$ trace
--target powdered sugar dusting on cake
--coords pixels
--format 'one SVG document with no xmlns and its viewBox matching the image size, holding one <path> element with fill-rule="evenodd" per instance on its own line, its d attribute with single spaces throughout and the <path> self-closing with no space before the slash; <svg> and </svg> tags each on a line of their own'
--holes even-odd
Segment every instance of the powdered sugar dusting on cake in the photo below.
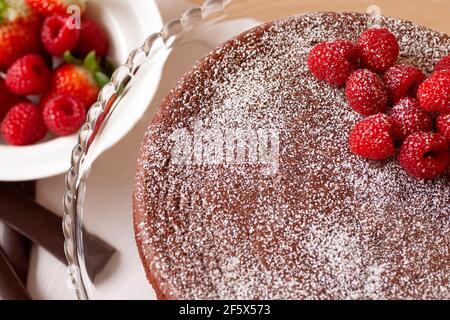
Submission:
<svg viewBox="0 0 450 320">
<path fill-rule="evenodd" d="M 348 150 L 348 136 L 353 124 L 361 118 L 347 105 L 343 89 L 336 89 L 316 80 L 307 70 L 306 55 L 314 44 L 339 38 L 353 40 L 367 27 L 367 16 L 358 14 L 329 14 L 304 15 L 285 19 L 257 28 L 221 46 L 200 62 L 181 81 L 166 99 L 146 135 L 138 163 L 134 203 L 137 241 L 144 266 L 153 285 L 167 298 L 206 299 L 296 298 L 301 299 L 356 298 L 450 298 L 450 186 L 448 177 L 426 182 L 411 178 L 401 170 L 396 161 L 372 162 L 352 156 Z M 268 128 L 279 133 L 279 164 L 275 173 L 263 175 L 260 163 L 195 163 L 195 150 L 190 163 L 183 165 L 171 163 L 172 134 L 176 129 L 193 127 L 200 122 L 208 128 L 227 130 Z M 397 35 L 400 42 L 402 63 L 410 63 L 430 73 L 435 62 L 449 53 L 450 40 L 447 36 L 396 19 L 382 18 L 383 24 Z"/>
</svg>

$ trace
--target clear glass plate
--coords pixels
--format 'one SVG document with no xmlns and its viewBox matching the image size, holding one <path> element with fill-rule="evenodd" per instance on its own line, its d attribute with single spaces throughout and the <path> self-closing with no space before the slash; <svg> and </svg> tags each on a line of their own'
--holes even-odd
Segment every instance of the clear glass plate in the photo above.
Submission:
<svg viewBox="0 0 450 320">
<path fill-rule="evenodd" d="M 257 25 L 282 17 L 309 12 L 328 11 L 352 11 L 374 13 L 374 20 L 378 14 L 405 19 L 450 34 L 450 25 L 447 14 L 450 10 L 450 2 L 445 0 L 411 1 L 376 1 L 354 0 L 350 1 L 306 0 L 233 0 L 210 0 L 202 4 L 198 1 L 192 1 L 199 6 L 187 11 L 180 17 L 168 22 L 160 33 L 149 35 L 142 46 L 131 53 L 127 62 L 116 70 L 111 82 L 102 91 L 97 102 L 90 110 L 86 123 L 80 131 L 77 145 L 73 151 L 71 167 L 66 179 L 64 230 L 66 238 L 66 253 L 70 266 L 70 282 L 76 290 L 80 299 L 155 299 L 154 293 L 145 276 L 136 248 L 132 220 L 132 192 L 137 157 L 141 141 L 149 121 L 157 109 L 161 101 L 175 83 L 196 61 L 222 42 Z M 87 270 L 90 249 L 84 241 L 86 231 L 99 237 L 114 246 L 116 252 L 104 269 L 95 279 L 89 277 Z M 119 133 L 126 129 L 129 133 L 123 138 Z"/>
</svg>

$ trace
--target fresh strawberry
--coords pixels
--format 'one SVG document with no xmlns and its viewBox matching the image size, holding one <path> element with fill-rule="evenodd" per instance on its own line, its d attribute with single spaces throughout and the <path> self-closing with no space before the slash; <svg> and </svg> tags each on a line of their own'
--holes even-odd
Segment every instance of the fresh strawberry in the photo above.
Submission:
<svg viewBox="0 0 450 320">
<path fill-rule="evenodd" d="M 53 96 L 56 94 L 71 94 L 81 99 L 86 109 L 95 102 L 100 89 L 91 73 L 83 67 L 71 64 L 64 64 L 54 71 L 51 81 L 50 90 L 47 95 L 43 98 L 43 102 L 47 103 L 48 98 Z"/>
<path fill-rule="evenodd" d="M 358 40 L 357 46 L 359 51 L 363 66 L 375 72 L 380 73 L 385 72 L 390 67 L 394 65 L 398 58 L 399 52 L 399 47 L 398 42 L 394 34 L 393 34 L 388 30 L 384 28 L 372 28 L 362 33 Z"/>
<path fill-rule="evenodd" d="M 25 2 L 25 0 L 0 0 L 0 70 L 5 70 L 15 61 L 22 56 L 31 53 L 39 53 L 41 50 L 39 32 L 41 25 L 40 17 L 31 10 Z"/>
<path fill-rule="evenodd" d="M 22 100 L 23 99 L 11 93 L 6 86 L 4 81 L 0 79 L 0 122 L 1 122 L 8 111 L 15 105 L 21 102 Z"/>
<path fill-rule="evenodd" d="M 57 15 L 63 15 L 67 14 L 68 6 L 75 5 L 79 7 L 82 13 L 84 13 L 86 9 L 86 0 L 26 0 L 27 2 L 35 11 L 44 16 Z"/>
<path fill-rule="evenodd" d="M 386 85 L 388 95 L 392 103 L 397 103 L 401 99 L 407 97 L 416 97 L 417 90 L 419 86 L 425 79 L 425 75 L 422 70 L 416 67 L 408 65 L 395 65 L 387 70 L 383 76 L 383 80 Z"/>
<path fill-rule="evenodd" d="M 440 60 L 439 60 L 435 66 L 434 71 L 442 71 L 447 70 L 445 71 L 450 71 L 450 55 L 444 57 Z"/>
<path fill-rule="evenodd" d="M 388 98 L 385 86 L 383 82 L 378 75 L 366 69 L 361 69 L 352 73 L 347 81 L 345 93 L 349 103 L 352 108 L 359 113 L 366 116 L 384 112 L 387 107 Z"/>
<path fill-rule="evenodd" d="M 94 52 L 91 52 L 86 58 L 83 65 L 69 63 L 65 63 L 54 71 L 51 79 L 49 92 L 47 94 L 42 100 L 41 104 L 45 105 L 51 97 L 57 94 L 69 94 L 79 98 L 83 103 L 87 110 L 96 100 L 101 87 L 109 81 L 109 78 L 101 70 L 99 66 Z M 66 60 L 70 60 L 67 56 L 66 54 Z"/>
<path fill-rule="evenodd" d="M 97 57 L 103 57 L 107 55 L 109 48 L 109 41 L 107 36 L 103 28 L 95 22 L 91 20 L 87 19 L 83 19 L 81 22 L 80 36 L 77 44 L 74 50 L 74 52 L 77 56 L 84 57 L 92 51 L 96 52 Z"/>
<path fill-rule="evenodd" d="M 400 149 L 398 157 L 399 162 L 403 169 L 411 175 L 417 178 L 424 179 L 433 179 L 438 177 L 448 170 L 450 161 L 450 157 L 449 148 L 445 138 L 440 133 L 435 133 L 417 132 L 406 138 Z"/>
<path fill-rule="evenodd" d="M 362 157 L 373 160 L 383 160 L 395 155 L 395 148 L 392 133 L 392 124 L 389 117 L 384 114 L 376 114 L 362 120 L 356 124 L 350 135 L 349 142 L 351 152 Z"/>
<path fill-rule="evenodd" d="M 435 112 L 450 113 L 450 71 L 437 71 L 421 84 L 418 90 L 417 95 L 421 107 L 426 111 L 431 112 Z"/>
<path fill-rule="evenodd" d="M 29 54 L 16 61 L 8 70 L 6 74 L 6 84 L 10 91 L 18 95 L 37 95 L 45 93 L 48 87 L 50 79 L 50 72 L 44 60 L 41 56 L 33 54 Z"/>
<path fill-rule="evenodd" d="M 64 136 L 72 134 L 78 131 L 81 126 L 84 122 L 86 117 L 86 113 L 85 106 L 81 100 L 75 96 L 59 94 L 48 100 L 46 104 L 42 106 L 42 112 L 45 124 L 49 130 L 58 136 Z"/>
<path fill-rule="evenodd" d="M 70 28 L 67 24 L 67 16 L 54 15 L 56 16 L 50 16 L 45 19 L 41 32 L 41 39 L 46 51 L 52 55 L 57 56 L 63 56 L 64 53 L 73 49 L 76 45 L 78 41 L 80 33 L 80 30 L 75 28 Z"/>
<path fill-rule="evenodd" d="M 1 127 L 1 132 L 6 142 L 12 145 L 22 146 L 34 144 L 45 137 L 47 130 L 40 111 L 34 104 L 25 102 L 27 103 L 20 103 L 9 110 L 2 122 Z"/>
<path fill-rule="evenodd" d="M 357 69 L 358 63 L 355 46 L 351 42 L 343 40 L 339 40 L 337 41 L 320 43 L 313 47 L 309 53 L 308 58 L 308 67 L 315 77 L 328 83 L 334 86 L 340 86 L 344 85 L 353 70 Z"/>
</svg>

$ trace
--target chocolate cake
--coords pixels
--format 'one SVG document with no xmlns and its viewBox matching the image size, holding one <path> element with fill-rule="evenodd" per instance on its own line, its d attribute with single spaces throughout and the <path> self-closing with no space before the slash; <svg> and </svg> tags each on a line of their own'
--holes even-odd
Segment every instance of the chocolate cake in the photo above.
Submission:
<svg viewBox="0 0 450 320">
<path fill-rule="evenodd" d="M 450 183 L 448 174 L 434 180 L 426 181 L 414 178 L 405 173 L 395 159 L 378 162 L 363 159 L 349 153 L 348 138 L 353 125 L 362 118 L 347 105 L 344 92 L 316 79 L 307 68 L 307 55 L 314 44 L 335 39 L 353 40 L 368 28 L 368 15 L 354 13 L 320 13 L 295 16 L 268 23 L 244 33 L 218 47 L 193 67 L 163 101 L 144 138 L 138 163 L 134 195 L 134 216 L 137 245 L 147 276 L 159 299 L 450 299 Z M 382 17 L 381 23 L 397 36 L 401 50 L 399 62 L 411 64 L 431 73 L 436 61 L 449 53 L 450 39 L 447 35 L 397 19 Z"/>
</svg>

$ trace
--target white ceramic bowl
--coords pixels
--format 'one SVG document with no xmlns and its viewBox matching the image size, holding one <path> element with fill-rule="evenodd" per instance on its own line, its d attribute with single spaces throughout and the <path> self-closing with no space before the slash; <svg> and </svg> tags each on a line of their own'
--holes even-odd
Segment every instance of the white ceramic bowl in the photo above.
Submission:
<svg viewBox="0 0 450 320">
<path fill-rule="evenodd" d="M 115 64 L 123 63 L 131 50 L 141 45 L 147 35 L 160 29 L 162 22 L 158 9 L 153 0 L 135 0 L 131 1 L 121 0 L 88 0 L 88 15 L 103 25 L 107 31 L 111 41 L 110 57 Z M 76 135 L 71 136 L 49 139 L 34 145 L 22 147 L 10 146 L 0 139 L 0 181 L 24 181 L 45 178 L 66 172 L 70 165 L 70 158 L 71 152 L 76 143 Z M 131 126 L 129 125 L 117 132 L 118 137 L 126 134 Z"/>
</svg>

